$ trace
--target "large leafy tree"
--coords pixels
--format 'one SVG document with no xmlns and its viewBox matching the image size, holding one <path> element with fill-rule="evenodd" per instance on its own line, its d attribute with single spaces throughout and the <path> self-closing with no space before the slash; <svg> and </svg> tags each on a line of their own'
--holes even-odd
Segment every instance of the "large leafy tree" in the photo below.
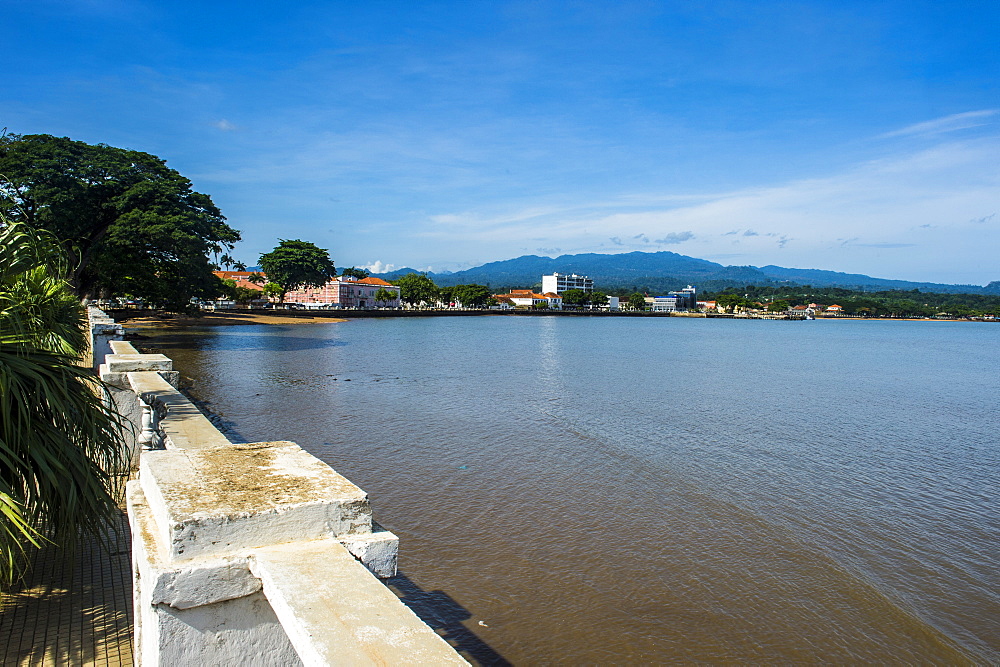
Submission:
<svg viewBox="0 0 1000 667">
<path fill-rule="evenodd" d="M 380 287 L 375 293 L 374 297 L 376 302 L 384 305 L 396 299 L 396 294 L 395 290 L 389 290 L 384 287 Z"/>
<path fill-rule="evenodd" d="M 393 282 L 401 288 L 400 299 L 413 307 L 422 303 L 433 304 L 438 300 L 440 294 L 438 286 L 425 274 L 417 273 L 410 273 L 402 276 Z"/>
<path fill-rule="evenodd" d="M 576 307 L 581 307 L 588 301 L 589 297 L 588 293 L 580 289 L 574 289 L 565 290 L 561 295 L 564 305 Z"/>
<path fill-rule="evenodd" d="M 10 135 L 0 138 L 0 205 L 9 218 L 55 234 L 72 258 L 70 279 L 78 295 L 129 294 L 158 305 L 181 306 L 193 296 L 212 298 L 219 288 L 218 281 L 212 274 L 208 254 L 232 247 L 240 238 L 208 196 L 192 190 L 192 183 L 159 158 L 148 153 L 42 135 Z"/>
<path fill-rule="evenodd" d="M 454 298 L 467 308 L 480 308 L 485 306 L 492 295 L 490 290 L 485 286 L 477 284 L 467 284 L 455 286 Z"/>
<path fill-rule="evenodd" d="M 118 513 L 122 474 L 128 470 L 128 450 L 121 445 L 121 420 L 101 401 L 101 384 L 79 361 L 86 344 L 86 319 L 82 306 L 62 277 L 68 268 L 56 238 L 33 231 L 22 223 L 9 223 L 0 216 L 0 580 L 9 583 L 20 573 L 26 550 L 47 540 L 70 548 L 80 532 L 100 536 Z"/>
<path fill-rule="evenodd" d="M 599 291 L 594 291 L 588 295 L 588 300 L 594 309 L 598 309 L 608 305 L 608 296 L 606 293 Z"/>
<path fill-rule="evenodd" d="M 336 276 L 336 268 L 327 250 L 319 248 L 313 243 L 300 240 L 279 240 L 279 245 L 270 252 L 260 255 L 259 264 L 269 281 L 280 286 L 281 290 L 279 300 L 283 302 L 286 292 L 305 286 L 322 286 L 331 278 Z"/>
</svg>

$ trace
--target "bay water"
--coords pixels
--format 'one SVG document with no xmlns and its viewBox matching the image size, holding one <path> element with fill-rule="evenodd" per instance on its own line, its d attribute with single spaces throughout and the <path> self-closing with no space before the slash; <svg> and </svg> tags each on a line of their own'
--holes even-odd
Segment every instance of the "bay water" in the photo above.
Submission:
<svg viewBox="0 0 1000 667">
<path fill-rule="evenodd" d="M 389 586 L 470 658 L 484 664 L 763 662 L 997 663 L 1000 659 L 1000 516 L 996 493 L 1000 485 L 1000 326 L 989 323 L 865 321 L 746 321 L 675 318 L 487 317 L 365 318 L 322 324 L 223 327 L 152 332 L 144 345 L 171 356 L 197 399 L 218 416 L 234 441 L 293 440 L 369 492 L 377 520 L 401 537 L 400 574 Z"/>
</svg>

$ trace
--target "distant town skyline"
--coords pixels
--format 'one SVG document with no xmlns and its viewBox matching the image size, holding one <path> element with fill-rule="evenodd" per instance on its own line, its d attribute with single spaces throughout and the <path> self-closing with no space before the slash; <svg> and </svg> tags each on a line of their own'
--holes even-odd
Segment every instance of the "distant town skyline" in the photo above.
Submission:
<svg viewBox="0 0 1000 667">
<path fill-rule="evenodd" d="M 724 264 L 824 269 L 911 281 L 985 284 L 1000 277 L 1000 52 L 996 40 L 1000 9 L 996 2 L 733 2 L 667 4 L 638 2 L 266 3 L 125 2 L 118 0 L 0 2 L 8 28 L 0 51 L 7 66 L 0 94 L 0 126 L 16 134 L 46 133 L 155 153 L 211 197 L 244 238 L 231 255 L 251 266 L 280 239 L 305 239 L 329 249 L 338 267 L 366 266 L 377 272 L 397 267 L 453 271 L 527 254 L 548 255 L 667 250 Z"/>
</svg>

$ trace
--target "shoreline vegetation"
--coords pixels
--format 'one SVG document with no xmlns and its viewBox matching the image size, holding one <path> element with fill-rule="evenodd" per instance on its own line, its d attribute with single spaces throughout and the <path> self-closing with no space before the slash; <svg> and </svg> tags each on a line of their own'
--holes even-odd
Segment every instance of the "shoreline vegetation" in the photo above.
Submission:
<svg viewBox="0 0 1000 667">
<path fill-rule="evenodd" d="M 270 325 L 287 325 L 344 322 L 354 319 L 376 317 L 388 318 L 393 317 L 514 316 L 541 317 L 683 317 L 699 319 L 785 319 L 770 317 L 765 318 L 697 313 L 674 313 L 579 311 L 505 311 L 445 309 L 441 310 L 384 310 L 316 311 L 307 312 L 291 310 L 280 314 L 272 310 L 235 310 L 220 312 L 204 312 L 197 315 L 181 315 L 161 312 L 116 310 L 108 313 L 117 321 L 134 330 L 159 329 L 176 329 L 223 326 Z M 904 318 L 839 316 L 835 317 L 819 317 L 815 320 L 841 321 L 911 321 L 934 322 L 980 322 L 985 320 L 973 320 L 962 318 Z"/>
</svg>

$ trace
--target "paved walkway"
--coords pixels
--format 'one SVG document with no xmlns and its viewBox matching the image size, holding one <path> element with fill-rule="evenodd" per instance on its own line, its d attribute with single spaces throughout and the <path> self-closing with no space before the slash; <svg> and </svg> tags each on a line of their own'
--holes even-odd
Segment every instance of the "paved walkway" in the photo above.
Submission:
<svg viewBox="0 0 1000 667">
<path fill-rule="evenodd" d="M 83 544 L 71 560 L 55 549 L 43 549 L 37 553 L 32 570 L 21 587 L 0 599 L 0 646 L 4 647 L 2 665 L 11 665 L 132 665 L 132 621 L 130 543 L 128 523 L 122 515 L 122 531 L 109 552 L 96 543 Z"/>
</svg>

